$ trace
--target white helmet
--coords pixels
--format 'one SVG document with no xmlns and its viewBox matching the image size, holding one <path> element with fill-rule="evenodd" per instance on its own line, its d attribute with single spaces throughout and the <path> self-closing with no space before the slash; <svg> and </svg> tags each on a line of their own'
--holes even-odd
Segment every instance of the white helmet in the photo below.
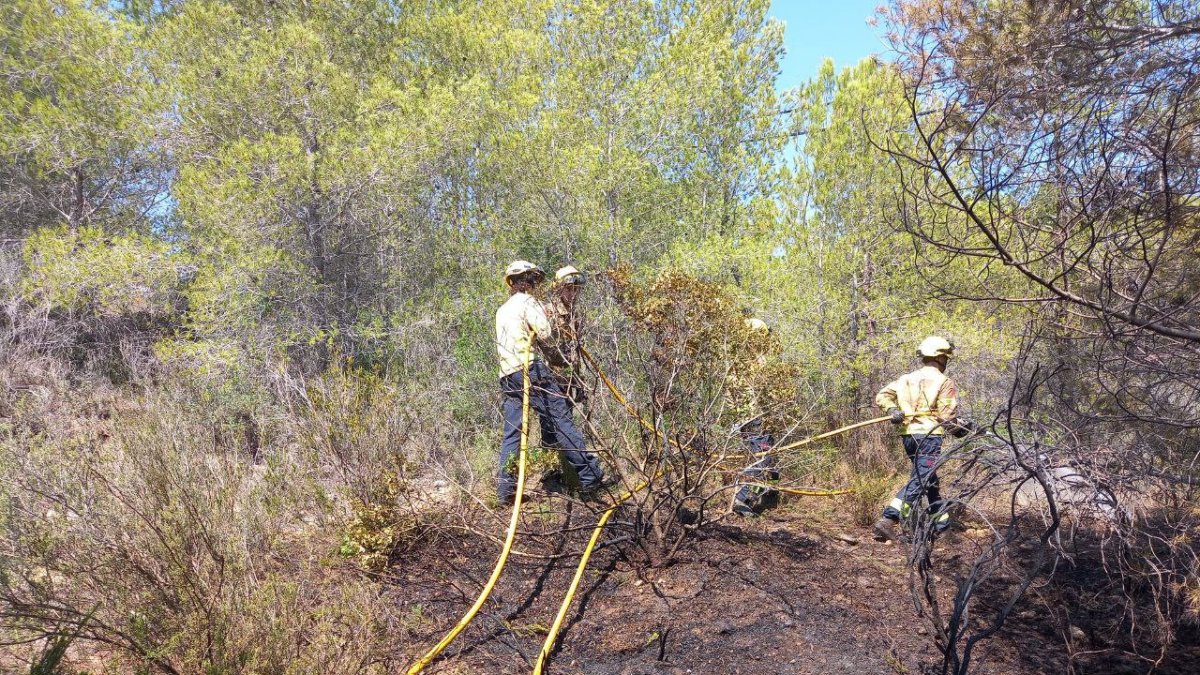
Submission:
<svg viewBox="0 0 1200 675">
<path fill-rule="evenodd" d="M 953 355 L 954 347 L 953 343 L 942 337 L 938 336 L 929 336 L 922 341 L 918 347 L 917 351 L 919 356 L 929 358 Z"/>
<path fill-rule="evenodd" d="M 770 328 L 766 322 L 758 318 L 751 317 L 744 320 L 744 324 L 752 333 L 770 334 Z"/>
<path fill-rule="evenodd" d="M 505 271 L 504 278 L 506 285 L 511 286 L 512 282 L 512 278 L 529 272 L 535 272 L 539 281 L 545 277 L 544 273 L 542 269 L 536 265 L 524 260 L 516 260 L 509 265 Z"/>
<path fill-rule="evenodd" d="M 555 274 L 555 283 L 563 285 L 583 285 L 585 282 L 585 277 L 583 273 L 573 266 L 568 265 L 557 270 Z"/>
</svg>

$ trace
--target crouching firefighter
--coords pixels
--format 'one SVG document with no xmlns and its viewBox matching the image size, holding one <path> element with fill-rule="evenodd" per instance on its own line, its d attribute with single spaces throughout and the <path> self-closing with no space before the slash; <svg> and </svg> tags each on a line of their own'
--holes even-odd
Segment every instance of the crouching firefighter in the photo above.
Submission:
<svg viewBox="0 0 1200 675">
<path fill-rule="evenodd" d="M 515 497 L 516 481 L 511 464 L 520 447 L 524 383 L 523 377 L 525 353 L 540 338 L 547 340 L 552 339 L 553 329 L 542 304 L 530 293 L 546 279 L 544 273 L 537 265 L 519 259 L 508 266 L 504 278 L 511 296 L 496 312 L 496 342 L 500 365 L 500 385 L 502 393 L 503 429 L 497 492 L 498 500 L 504 504 L 511 503 Z M 577 473 L 582 488 L 586 493 L 602 488 L 604 474 L 595 456 L 586 452 L 583 436 L 573 422 L 566 396 L 542 359 L 536 355 L 531 358 L 528 370 L 530 385 L 529 407 L 538 415 L 543 445 L 556 448 Z"/>
<path fill-rule="evenodd" d="M 892 416 L 891 420 L 898 428 L 904 449 L 912 464 L 910 478 L 888 505 L 873 528 L 877 540 L 897 539 L 897 526 L 901 519 L 907 520 L 923 495 L 928 501 L 928 510 L 935 534 L 946 530 L 950 524 L 950 515 L 942 501 L 936 469 L 940 460 L 943 437 L 947 431 L 954 432 L 961 428 L 954 423 L 958 403 L 956 385 L 945 373 L 949 359 L 953 355 L 954 345 L 940 336 L 930 336 L 920 343 L 917 351 L 923 365 L 885 386 L 876 396 L 875 403 Z"/>
<path fill-rule="evenodd" d="M 776 467 L 776 459 L 772 452 L 776 442 L 773 435 L 766 431 L 757 388 L 758 372 L 767 362 L 766 353 L 770 346 L 770 328 L 765 322 L 757 318 L 747 318 L 744 323 L 749 332 L 750 340 L 747 347 L 759 353 L 752 356 L 743 372 L 732 371 L 727 382 L 727 393 L 730 397 L 730 404 L 744 416 L 743 420 L 733 426 L 732 431 L 746 448 L 749 462 L 739 476 L 739 487 L 733 500 L 732 511 L 743 516 L 758 515 L 779 503 L 779 491 L 770 486 L 779 480 L 781 474 Z"/>
</svg>

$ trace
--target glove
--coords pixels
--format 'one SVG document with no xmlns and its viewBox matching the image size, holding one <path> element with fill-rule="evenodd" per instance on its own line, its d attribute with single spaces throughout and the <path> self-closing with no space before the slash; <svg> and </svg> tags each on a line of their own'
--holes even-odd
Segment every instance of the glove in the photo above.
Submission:
<svg viewBox="0 0 1200 675">
<path fill-rule="evenodd" d="M 902 425 L 905 419 L 905 416 L 902 410 L 895 408 L 890 411 L 890 420 L 892 424 L 897 425 Z"/>
<path fill-rule="evenodd" d="M 970 435 L 976 434 L 981 432 L 981 428 L 974 421 L 954 419 L 946 423 L 952 436 L 956 438 L 963 438 Z"/>
</svg>

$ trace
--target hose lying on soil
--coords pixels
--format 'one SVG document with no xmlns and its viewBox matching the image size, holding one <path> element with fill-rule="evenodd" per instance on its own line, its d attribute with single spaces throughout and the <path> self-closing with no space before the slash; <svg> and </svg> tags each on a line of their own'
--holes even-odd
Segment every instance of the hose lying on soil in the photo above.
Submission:
<svg viewBox="0 0 1200 675">
<path fill-rule="evenodd" d="M 471 622 L 492 592 L 502 572 L 514 542 L 524 490 L 527 448 L 528 444 L 528 426 L 530 391 L 529 369 L 533 339 L 531 334 L 524 356 L 523 369 L 523 396 L 517 482 L 510 521 L 505 540 L 493 571 L 473 605 L 448 634 L 407 670 L 408 675 L 416 675 L 424 670 Z"/>
<path fill-rule="evenodd" d="M 619 506 L 635 494 L 648 486 L 651 481 L 647 481 L 617 498 L 614 502 L 601 516 L 582 555 L 574 576 L 541 650 L 533 671 L 534 675 L 542 675 L 545 663 L 554 647 L 563 621 L 568 611 L 596 544 L 609 519 Z M 587 351 L 581 347 L 581 353 L 615 398 L 647 429 L 661 436 L 660 432 L 636 412 Z M 859 428 L 890 420 L 890 415 L 849 425 L 796 442 L 780 449 L 789 449 Z M 790 493 L 812 496 L 830 496 L 851 492 L 848 490 L 833 490 L 825 491 L 789 489 L 784 489 Z M 655 478 L 662 475 L 661 471 Z"/>
</svg>

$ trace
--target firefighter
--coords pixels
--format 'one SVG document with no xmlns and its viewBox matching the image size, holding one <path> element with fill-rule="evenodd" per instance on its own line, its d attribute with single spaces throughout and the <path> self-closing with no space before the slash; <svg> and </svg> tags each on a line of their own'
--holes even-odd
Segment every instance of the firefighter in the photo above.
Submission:
<svg viewBox="0 0 1200 675">
<path fill-rule="evenodd" d="M 556 271 L 545 308 L 552 327 L 553 339 L 540 341 L 541 352 L 557 384 L 564 394 L 564 401 L 569 414 L 573 414 L 575 406 L 587 400 L 581 377 L 580 328 L 577 310 L 578 297 L 585 283 L 585 276 L 574 266 L 566 266 Z M 542 479 L 543 488 L 549 492 L 560 492 L 564 485 L 564 471 L 555 469 L 548 472 Z M 569 487 L 577 487 L 578 483 L 568 472 L 565 485 Z"/>
<path fill-rule="evenodd" d="M 557 269 L 546 307 L 547 314 L 552 326 L 553 340 L 543 342 L 542 352 L 557 382 L 566 395 L 566 402 L 570 410 L 587 399 L 581 378 L 580 335 L 580 318 L 577 311 L 578 298 L 586 282 L 585 275 L 572 265 Z"/>
<path fill-rule="evenodd" d="M 767 364 L 765 348 L 769 346 L 770 327 L 759 318 L 746 318 L 743 323 L 751 335 L 750 348 L 760 345 L 764 347 L 742 370 L 732 370 L 727 381 L 728 404 L 743 418 L 732 429 L 733 433 L 746 447 L 750 462 L 741 474 L 741 481 L 733 502 L 732 511 L 743 516 L 757 515 L 779 503 L 779 492 L 768 485 L 778 480 L 780 475 L 776 465 L 776 459 L 771 453 L 776 440 L 764 427 L 765 423 L 758 394 L 755 372 Z"/>
<path fill-rule="evenodd" d="M 881 541 L 897 539 L 897 524 L 908 517 L 922 496 L 926 496 L 935 534 L 949 528 L 950 517 L 941 500 L 936 468 L 939 461 L 944 433 L 956 430 L 957 389 L 954 381 L 944 374 L 955 346 L 943 337 L 929 336 L 920 343 L 917 351 L 922 363 L 920 368 L 902 376 L 882 389 L 875 398 L 875 403 L 892 416 L 890 421 L 897 426 L 906 453 L 912 464 L 910 479 L 890 502 L 874 525 L 875 538 Z"/>
<path fill-rule="evenodd" d="M 502 504 L 513 503 L 517 483 L 510 467 L 513 456 L 520 451 L 524 381 L 522 376 L 526 351 L 539 337 L 546 341 L 552 338 L 553 329 L 542 304 L 531 292 L 545 280 L 545 274 L 538 266 L 526 261 L 518 260 L 509 265 L 503 277 L 511 295 L 496 312 L 496 337 L 500 368 L 500 385 L 503 396 L 503 438 L 500 455 L 497 495 Z M 544 445 L 557 448 L 578 475 L 584 492 L 591 492 L 603 487 L 604 474 L 596 458 L 586 452 L 583 436 L 573 422 L 566 397 L 543 360 L 535 355 L 529 365 L 530 407 L 538 416 Z"/>
</svg>

